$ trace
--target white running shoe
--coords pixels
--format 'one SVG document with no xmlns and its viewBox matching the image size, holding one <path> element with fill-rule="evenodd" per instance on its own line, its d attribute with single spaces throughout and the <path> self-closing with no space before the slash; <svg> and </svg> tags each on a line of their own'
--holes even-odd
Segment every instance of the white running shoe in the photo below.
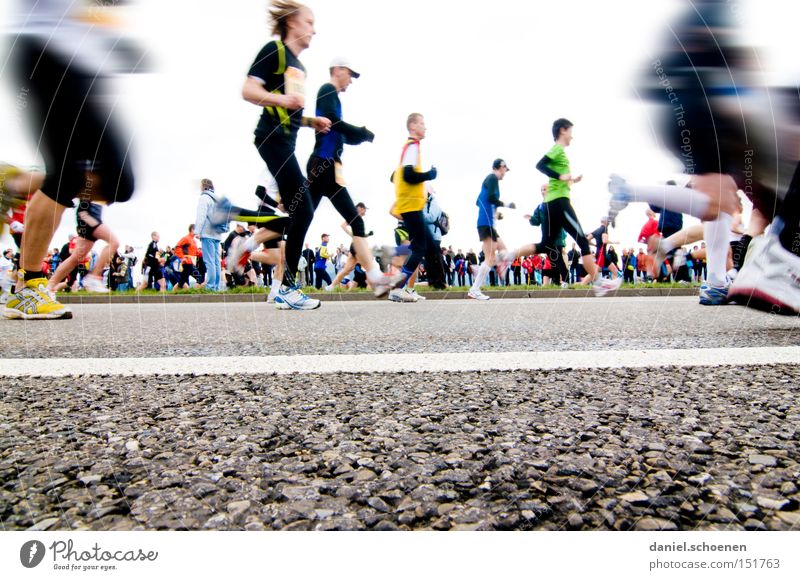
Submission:
<svg viewBox="0 0 800 580">
<path fill-rule="evenodd" d="M 392 275 L 384 275 L 379 282 L 374 285 L 374 294 L 376 298 L 381 298 L 387 295 L 392 289 L 396 288 L 405 281 L 406 275 L 401 272 L 399 272 Z"/>
<path fill-rule="evenodd" d="M 103 283 L 101 278 L 93 275 L 88 275 L 84 278 L 83 283 L 84 288 L 87 292 L 96 293 L 109 293 L 110 289 L 105 285 Z"/>
<path fill-rule="evenodd" d="M 604 296 L 608 293 L 618 290 L 622 283 L 622 278 L 617 278 L 611 279 L 600 279 L 593 283 L 593 289 L 595 296 L 600 297 Z"/>
<path fill-rule="evenodd" d="M 480 301 L 486 301 L 491 300 L 489 296 L 482 293 L 480 290 L 474 291 L 470 289 L 467 295 L 469 298 L 474 299 Z"/>
<path fill-rule="evenodd" d="M 389 293 L 389 300 L 395 302 L 402 303 L 406 303 L 417 302 L 418 300 L 414 293 L 405 288 L 394 288 Z"/>
<path fill-rule="evenodd" d="M 245 237 L 238 236 L 232 241 L 226 257 L 226 265 L 229 272 L 242 275 L 251 255 L 251 252 L 245 249 L 246 243 Z"/>
<path fill-rule="evenodd" d="M 560 287 L 563 289 L 568 289 L 569 287 L 569 283 L 567 282 L 561 282 Z"/>
<path fill-rule="evenodd" d="M 267 303 L 270 304 L 275 304 L 279 291 L 277 289 L 273 289 L 271 288 L 269 293 L 267 297 Z"/>
<path fill-rule="evenodd" d="M 728 301 L 773 313 L 795 315 L 800 313 L 800 258 L 784 248 L 777 237 L 772 234 L 752 239 L 745 262 L 729 289 L 727 297 Z"/>
<path fill-rule="evenodd" d="M 611 174 L 608 186 L 608 190 L 611 194 L 609 205 L 608 217 L 613 226 L 615 222 L 616 218 L 621 211 L 625 209 L 630 202 L 630 196 L 628 184 L 622 177 L 616 174 Z"/>
<path fill-rule="evenodd" d="M 313 310 L 319 308 L 321 304 L 319 300 L 310 298 L 301 291 L 297 285 L 290 288 L 280 290 L 275 298 L 275 304 L 277 309 L 284 310 Z"/>
<path fill-rule="evenodd" d="M 8 301 L 10 294 L 7 292 L 3 292 L 0 296 L 0 305 L 5 305 Z"/>
<path fill-rule="evenodd" d="M 413 289 L 409 292 L 416 298 L 416 302 L 421 300 L 423 301 L 428 299 L 424 296 L 420 294 L 414 289 Z"/>
<path fill-rule="evenodd" d="M 327 292 L 332 292 L 334 291 L 334 287 L 331 285 L 327 285 L 324 287 L 324 291 Z"/>
</svg>

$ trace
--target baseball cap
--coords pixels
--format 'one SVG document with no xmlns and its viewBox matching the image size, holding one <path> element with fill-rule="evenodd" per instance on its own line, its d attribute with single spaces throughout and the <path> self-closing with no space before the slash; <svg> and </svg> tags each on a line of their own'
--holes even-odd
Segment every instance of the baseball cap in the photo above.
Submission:
<svg viewBox="0 0 800 580">
<path fill-rule="evenodd" d="M 504 160 L 500 158 L 498 158 L 494 160 L 492 167 L 494 169 L 499 169 L 503 167 L 510 171 L 510 169 Z"/>
<path fill-rule="evenodd" d="M 353 66 L 347 58 L 339 56 L 333 59 L 330 64 L 330 68 L 339 67 L 347 68 L 351 71 L 353 78 L 359 78 L 361 74 L 356 71 Z"/>
</svg>

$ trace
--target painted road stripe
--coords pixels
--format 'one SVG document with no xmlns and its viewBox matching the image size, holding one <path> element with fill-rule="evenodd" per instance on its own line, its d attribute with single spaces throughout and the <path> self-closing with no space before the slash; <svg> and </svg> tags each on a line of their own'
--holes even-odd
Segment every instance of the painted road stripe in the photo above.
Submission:
<svg viewBox="0 0 800 580">
<path fill-rule="evenodd" d="M 124 358 L 104 359 L 4 359 L 0 365 L 0 377 L 56 377 L 78 375 L 145 376 L 160 375 L 304 374 L 315 373 L 365 372 L 369 373 L 486 371 L 495 370 L 505 371 L 558 369 L 649 368 L 735 365 L 800 364 L 800 347 L 761 347 L 753 348 L 715 349 L 613 350 L 601 351 L 489 353 L 485 352 L 445 353 L 332 355 L 255 357 Z"/>
</svg>

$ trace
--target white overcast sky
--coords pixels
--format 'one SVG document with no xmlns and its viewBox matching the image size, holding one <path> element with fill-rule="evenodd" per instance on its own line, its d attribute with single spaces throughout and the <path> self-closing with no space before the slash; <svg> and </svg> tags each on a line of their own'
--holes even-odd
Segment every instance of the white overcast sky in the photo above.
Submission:
<svg viewBox="0 0 800 580">
<path fill-rule="evenodd" d="M 563 0 L 548 2 L 409 0 L 398 2 L 340 0 L 309 3 L 317 18 L 317 36 L 301 57 L 309 73 L 307 106 L 312 114 L 316 89 L 327 80 L 328 64 L 334 55 L 346 55 L 363 74 L 342 97 L 345 120 L 370 128 L 377 136 L 375 143 L 345 149 L 345 173 L 353 198 L 368 204 L 367 226 L 376 232 L 375 243 L 391 242 L 394 221 L 387 213 L 395 195 L 388 179 L 397 162 L 405 136 L 405 117 L 414 110 L 425 114 L 429 136 L 423 144 L 423 161 L 440 169 L 435 186 L 442 207 L 451 215 L 452 230 L 443 243 L 462 249 L 477 248 L 475 199 L 494 158 L 503 157 L 512 169 L 501 186 L 501 199 L 516 202 L 521 211 L 508 213 L 499 224 L 500 235 L 512 246 L 539 240 L 539 232 L 521 219 L 540 202 L 539 186 L 545 180 L 533 165 L 551 146 L 550 126 L 555 118 L 566 117 L 575 122 L 573 145 L 568 151 L 574 173 L 583 173 L 586 179 L 573 189 L 572 201 L 587 232 L 596 227 L 607 206 L 606 177 L 613 171 L 651 182 L 668 180 L 681 167 L 658 147 L 648 107 L 632 98 L 636 69 L 652 58 L 671 18 L 688 0 L 613 1 Z M 156 68 L 152 74 L 130 76 L 120 81 L 120 104 L 135 141 L 136 197 L 130 202 L 109 207 L 106 220 L 126 243 L 143 248 L 152 229 L 162 233 L 162 244 L 174 244 L 194 220 L 200 177 L 213 178 L 218 191 L 244 206 L 254 206 L 253 190 L 263 165 L 251 141 L 260 110 L 241 99 L 240 90 L 248 69 L 259 48 L 270 39 L 265 0 L 141 0 L 128 10 L 133 33 L 147 46 Z M 796 68 L 796 28 L 798 10 L 776 0 L 771 2 L 732 2 L 751 42 L 763 46 L 763 67 L 778 68 L 788 79 Z M 4 82 L 0 97 L 0 159 L 24 165 L 37 164 L 32 139 L 16 107 L 12 90 Z M 330 232 L 336 245 L 349 241 L 339 228 L 341 219 L 325 200 L 306 239 L 317 244 L 321 232 Z M 611 238 L 632 247 L 644 220 L 642 207 L 624 212 Z M 303 129 L 297 154 L 303 168 L 313 145 L 313 132 Z M 52 245 L 60 246 L 74 227 L 74 215 L 67 213 Z M 0 0 L 0 21 L 6 22 L 14 0 Z"/>
</svg>

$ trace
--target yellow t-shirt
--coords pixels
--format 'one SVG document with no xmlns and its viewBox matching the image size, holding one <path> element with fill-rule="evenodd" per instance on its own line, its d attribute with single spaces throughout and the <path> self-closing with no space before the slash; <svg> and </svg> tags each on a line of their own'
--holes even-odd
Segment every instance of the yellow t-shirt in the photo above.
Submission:
<svg viewBox="0 0 800 580">
<path fill-rule="evenodd" d="M 410 184 L 406 182 L 403 176 L 403 168 L 407 165 L 412 165 L 416 172 L 421 172 L 422 163 L 420 149 L 420 141 L 409 138 L 404 148 L 400 163 L 395 173 L 394 181 L 396 193 L 396 200 L 395 211 L 398 213 L 404 213 L 420 211 L 424 208 L 426 201 L 426 197 L 424 183 L 414 184 Z"/>
</svg>

